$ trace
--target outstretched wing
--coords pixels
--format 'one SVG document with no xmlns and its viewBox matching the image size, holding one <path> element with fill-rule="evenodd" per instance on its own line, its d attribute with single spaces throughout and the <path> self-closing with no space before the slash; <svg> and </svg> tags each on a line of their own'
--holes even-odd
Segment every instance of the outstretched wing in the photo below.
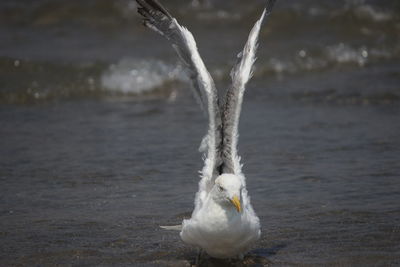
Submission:
<svg viewBox="0 0 400 267">
<path fill-rule="evenodd" d="M 209 129 L 207 135 L 204 140 L 206 147 L 205 165 L 202 171 L 202 179 L 200 183 L 199 196 L 202 199 L 211 189 L 214 183 L 215 178 L 218 174 L 217 166 L 220 165 L 221 159 L 219 150 L 222 141 L 221 134 L 221 118 L 219 109 L 218 98 L 214 82 L 206 68 L 198 52 L 196 44 L 192 34 L 186 28 L 181 26 L 171 14 L 155 0 L 136 0 L 139 6 L 138 11 L 144 18 L 144 25 L 157 32 L 169 40 L 183 62 L 189 71 L 195 92 L 203 106 L 207 104 L 207 111 L 209 119 Z"/>
<path fill-rule="evenodd" d="M 136 0 L 139 6 L 138 11 L 144 18 L 143 23 L 144 25 L 160 34 L 170 41 L 172 45 L 187 68 L 192 82 L 195 95 L 203 109 L 206 101 L 206 96 L 204 92 L 204 86 L 213 87 L 213 82 L 198 53 L 195 41 L 191 33 L 186 28 L 181 26 L 162 5 L 155 0 Z"/>
<path fill-rule="evenodd" d="M 260 18 L 253 27 L 250 33 L 246 44 L 242 52 L 238 56 L 238 61 L 231 71 L 232 85 L 228 90 L 225 97 L 225 101 L 222 112 L 223 134 L 222 163 L 222 169 L 223 173 L 233 173 L 237 175 L 241 175 L 241 167 L 240 158 L 237 153 L 238 131 L 239 121 L 243 96 L 245 90 L 245 86 L 252 76 L 252 71 L 253 65 L 256 59 L 255 55 L 258 44 L 257 43 L 261 26 L 265 17 L 269 15 L 276 0 L 269 0 Z"/>
</svg>

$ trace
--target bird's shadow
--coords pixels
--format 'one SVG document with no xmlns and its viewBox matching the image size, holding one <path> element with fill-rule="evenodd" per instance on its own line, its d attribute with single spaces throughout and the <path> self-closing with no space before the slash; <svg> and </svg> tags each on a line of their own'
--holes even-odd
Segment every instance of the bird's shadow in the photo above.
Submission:
<svg viewBox="0 0 400 267">
<path fill-rule="evenodd" d="M 202 267 L 250 267 L 266 266 L 273 263 L 267 258 L 277 254 L 279 251 L 287 246 L 287 244 L 279 244 L 269 248 L 261 248 L 255 249 L 246 254 L 243 260 L 235 259 L 225 259 L 227 260 L 213 258 L 207 255 L 203 255 L 199 261 L 197 266 L 195 260 L 191 261 L 191 266 Z"/>
</svg>

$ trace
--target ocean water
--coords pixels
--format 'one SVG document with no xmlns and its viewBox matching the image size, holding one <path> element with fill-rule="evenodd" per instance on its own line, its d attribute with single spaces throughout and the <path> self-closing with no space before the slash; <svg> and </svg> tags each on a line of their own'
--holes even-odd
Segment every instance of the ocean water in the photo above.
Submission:
<svg viewBox="0 0 400 267">
<path fill-rule="evenodd" d="M 76 0 L 54 0 L 20 1 L 2 0 L 0 7 L 0 266 L 189 266 L 196 258 L 196 250 L 182 243 L 177 232 L 164 231 L 158 226 L 178 224 L 191 213 L 202 162 L 198 149 L 202 137 L 206 131 L 207 122 L 191 93 L 187 77 L 172 48 L 161 37 L 142 27 L 134 1 Z M 204 266 L 400 266 L 400 4 L 394 0 L 297 1 L 279 0 L 262 30 L 255 72 L 246 92 L 240 125 L 239 153 L 242 157 L 251 201 L 262 223 L 262 237 L 242 262 L 206 260 Z M 222 94 L 230 84 L 229 72 L 263 6 L 263 1 L 213 0 L 196 6 L 190 1 L 164 0 L 164 5 L 193 32 L 200 51 Z"/>
</svg>

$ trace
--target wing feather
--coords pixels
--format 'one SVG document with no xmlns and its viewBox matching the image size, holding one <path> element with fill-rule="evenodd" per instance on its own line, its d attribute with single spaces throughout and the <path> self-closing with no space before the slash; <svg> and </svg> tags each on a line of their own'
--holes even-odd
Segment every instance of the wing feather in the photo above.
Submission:
<svg viewBox="0 0 400 267">
<path fill-rule="evenodd" d="M 258 45 L 257 43 L 260 30 L 265 17 L 269 15 L 276 0 L 269 0 L 260 18 L 253 27 L 249 35 L 247 42 L 244 47 L 243 51 L 238 54 L 238 61 L 231 71 L 232 85 L 227 91 L 224 104 L 222 110 L 223 136 L 222 161 L 222 169 L 223 173 L 233 173 L 242 176 L 242 166 L 237 152 L 238 132 L 240 113 L 246 84 L 251 79 L 253 72 L 253 66 L 256 59 L 255 55 Z"/>
<path fill-rule="evenodd" d="M 144 25 L 162 35 L 169 40 L 178 55 L 189 71 L 190 76 L 195 92 L 203 107 L 207 104 L 207 110 L 209 121 L 209 129 L 203 143 L 205 143 L 205 162 L 204 167 L 201 173 L 202 177 L 198 194 L 196 198 L 196 203 L 201 203 L 213 186 L 215 178 L 220 174 L 217 167 L 221 165 L 220 149 L 222 141 L 221 133 L 222 125 L 217 93 L 213 79 L 206 68 L 199 54 L 196 43 L 193 36 L 190 31 L 180 25 L 174 17 L 159 3 L 155 0 L 136 0 L 139 6 L 138 11 L 144 18 Z"/>
</svg>

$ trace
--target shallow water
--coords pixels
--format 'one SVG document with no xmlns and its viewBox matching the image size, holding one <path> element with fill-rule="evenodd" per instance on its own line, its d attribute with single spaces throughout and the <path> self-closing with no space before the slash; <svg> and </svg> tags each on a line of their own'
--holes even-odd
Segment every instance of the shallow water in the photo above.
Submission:
<svg viewBox="0 0 400 267">
<path fill-rule="evenodd" d="M 142 28 L 132 1 L 1 1 L 0 6 L 0 166 L 0 261 L 3 266 L 165 266 L 186 266 L 195 260 L 196 250 L 181 243 L 178 233 L 161 230 L 158 226 L 177 224 L 191 212 L 202 162 L 197 149 L 206 130 L 206 120 L 196 104 L 173 52 L 161 38 Z M 244 262 L 235 262 L 240 266 L 396 266 L 400 264 L 400 123 L 400 87 L 399 6 L 397 1 L 337 1 L 329 4 L 311 0 L 298 3 L 281 0 L 263 29 L 255 75 L 247 90 L 241 119 L 239 147 L 252 203 L 261 220 L 263 235 Z M 176 1 L 164 1 L 171 11 L 193 31 L 202 54 L 219 87 L 226 88 L 229 84 L 229 70 L 262 6 L 262 1 L 252 1 L 252 6 L 233 0 L 226 6 L 220 1 L 213 1 L 214 8 L 196 7 Z M 228 263 L 205 259 L 205 266 L 220 266 Z"/>
</svg>

